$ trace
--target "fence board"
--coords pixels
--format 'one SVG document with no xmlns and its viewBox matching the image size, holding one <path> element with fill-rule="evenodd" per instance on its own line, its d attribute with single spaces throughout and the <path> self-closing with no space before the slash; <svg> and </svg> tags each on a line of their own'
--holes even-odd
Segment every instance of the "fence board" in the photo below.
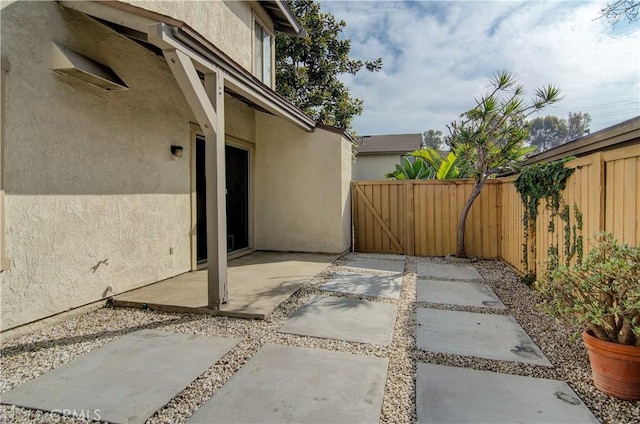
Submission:
<svg viewBox="0 0 640 424">
<path fill-rule="evenodd" d="M 640 226 L 638 222 L 638 215 L 640 211 L 640 172 L 640 146 L 632 146 L 627 148 L 603 153 L 604 171 L 606 181 L 605 188 L 605 216 L 604 229 L 612 234 L 619 242 L 634 245 L 640 245 Z"/>
<path fill-rule="evenodd" d="M 502 225 L 503 230 L 501 234 L 502 239 L 500 253 L 500 257 L 517 270 L 524 275 L 533 264 L 533 260 L 529 261 L 529 268 L 523 262 L 524 232 L 524 226 L 522 222 L 524 208 L 514 184 L 518 176 L 513 176 L 502 179 L 501 189 L 502 199 L 500 212 Z"/>
</svg>

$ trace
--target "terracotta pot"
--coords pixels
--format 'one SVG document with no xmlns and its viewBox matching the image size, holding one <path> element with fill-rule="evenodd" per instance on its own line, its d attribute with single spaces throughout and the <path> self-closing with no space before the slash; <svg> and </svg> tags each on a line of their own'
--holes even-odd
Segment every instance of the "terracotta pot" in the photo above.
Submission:
<svg viewBox="0 0 640 424">
<path fill-rule="evenodd" d="M 640 400 L 640 347 L 625 345 L 604 341 L 597 338 L 585 331 L 581 334 L 588 351 L 593 375 L 593 380 L 596 388 L 616 398 L 627 400 Z"/>
</svg>

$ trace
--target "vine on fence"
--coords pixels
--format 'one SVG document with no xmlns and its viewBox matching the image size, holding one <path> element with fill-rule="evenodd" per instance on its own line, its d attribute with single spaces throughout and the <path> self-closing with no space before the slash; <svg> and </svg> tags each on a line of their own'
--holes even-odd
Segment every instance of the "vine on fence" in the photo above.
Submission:
<svg viewBox="0 0 640 424">
<path fill-rule="evenodd" d="M 552 210 L 552 219 L 548 226 L 548 232 L 555 232 L 554 216 L 559 215 L 562 201 L 561 193 L 565 189 L 567 179 L 573 174 L 574 169 L 564 168 L 565 163 L 573 159 L 573 156 L 557 161 L 524 167 L 516 181 L 515 185 L 524 206 L 523 220 L 524 230 L 523 256 L 522 260 L 526 273 L 525 281 L 531 282 L 535 281 L 535 276 L 529 268 L 529 254 L 535 254 L 536 242 L 536 224 L 540 200 L 545 198 L 546 206 Z M 553 266 L 552 261 L 558 261 L 558 246 L 550 246 L 548 252 L 550 261 L 548 266 Z M 580 215 L 580 230 L 582 225 L 581 213 Z M 567 219 L 564 226 L 569 225 Z M 578 206 L 574 206 L 576 211 Z M 579 247 L 575 247 L 576 252 Z M 578 228 L 576 223 L 576 232 Z"/>
<path fill-rule="evenodd" d="M 583 222 L 583 217 L 576 204 L 573 205 L 574 217 L 575 222 L 571 225 L 571 209 L 561 198 L 558 210 L 553 208 L 553 205 L 547 204 L 552 210 L 551 217 L 548 228 L 548 233 L 555 233 L 555 227 L 554 219 L 557 215 L 563 223 L 563 250 L 565 261 L 564 265 L 568 267 L 573 257 L 577 255 L 576 260 L 578 265 L 582 264 L 583 254 L 583 238 L 582 234 Z M 557 269 L 560 263 L 559 258 L 559 243 L 556 239 L 556 244 L 551 243 L 547 249 L 548 256 L 545 273 Z"/>
</svg>

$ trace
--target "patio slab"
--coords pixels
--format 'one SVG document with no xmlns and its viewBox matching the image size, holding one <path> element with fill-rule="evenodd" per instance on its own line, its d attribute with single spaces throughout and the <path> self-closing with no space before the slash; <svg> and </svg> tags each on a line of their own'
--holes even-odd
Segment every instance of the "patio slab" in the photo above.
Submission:
<svg viewBox="0 0 640 424">
<path fill-rule="evenodd" d="M 544 366 L 553 366 L 513 317 L 509 316 L 433 309 L 427 308 L 417 308 L 417 345 L 420 349 L 437 352 L 499 360 L 521 362 Z"/>
<path fill-rule="evenodd" d="M 362 274 L 343 272 L 336 272 L 328 282 L 320 288 L 324 290 L 342 293 L 388 298 L 399 299 L 402 285 L 402 275 L 384 275 Z"/>
<path fill-rule="evenodd" d="M 208 401 L 198 409 L 188 422 L 194 423 L 377 423 L 380 416 L 389 359 L 321 350 L 268 344 L 264 346 Z"/>
<path fill-rule="evenodd" d="M 417 364 L 416 401 L 418 423 L 425 423 L 579 423 L 598 423 L 598 421 L 575 393 L 565 382 L 553 380 L 511 375 L 431 364 Z"/>
<path fill-rule="evenodd" d="M 463 265 L 441 264 L 430 263 L 426 264 L 417 264 L 417 278 L 438 279 L 461 280 L 482 280 L 482 277 L 474 267 L 469 265 Z"/>
<path fill-rule="evenodd" d="M 154 330 L 142 330 L 128 334 L 14 389 L 2 394 L 2 403 L 49 411 L 67 411 L 68 416 L 84 413 L 85 417 L 117 423 L 142 423 L 162 407 L 236 345 L 240 340 L 235 339 L 183 334 Z"/>
<path fill-rule="evenodd" d="M 426 302 L 464 306 L 481 307 L 501 309 L 505 309 L 505 305 L 501 301 L 488 285 L 480 283 L 476 283 L 452 281 L 422 280 L 416 281 L 417 300 L 420 302 Z"/>
<path fill-rule="evenodd" d="M 395 254 L 375 253 L 355 253 L 352 259 L 382 259 L 401 260 L 406 260 L 406 255 Z"/>
<path fill-rule="evenodd" d="M 221 306 L 220 311 L 207 310 L 207 270 L 190 272 L 116 296 L 113 298 L 116 306 L 144 308 L 183 313 L 209 313 L 236 317 L 264 319 L 297 290 L 337 259 L 338 255 L 279 252 L 256 252 L 228 261 L 228 287 L 229 301 Z"/>
<path fill-rule="evenodd" d="M 307 336 L 373 344 L 387 346 L 391 343 L 397 311 L 396 305 L 329 296 L 314 296 L 305 304 L 280 328 L 279 332 Z"/>
<path fill-rule="evenodd" d="M 347 268 L 372 272 L 380 272 L 403 273 L 405 264 L 404 260 L 399 261 L 386 259 L 363 258 L 360 258 L 349 261 L 343 266 Z"/>
</svg>

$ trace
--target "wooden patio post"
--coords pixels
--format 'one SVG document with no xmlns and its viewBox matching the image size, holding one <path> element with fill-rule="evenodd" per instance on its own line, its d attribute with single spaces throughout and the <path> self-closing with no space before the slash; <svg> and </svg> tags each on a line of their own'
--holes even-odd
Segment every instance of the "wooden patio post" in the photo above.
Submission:
<svg viewBox="0 0 640 424">
<path fill-rule="evenodd" d="M 215 111 L 215 118 L 213 131 L 205 134 L 206 204 L 208 271 L 208 308 L 213 309 L 219 309 L 220 305 L 228 300 L 227 273 L 227 243 L 226 220 L 226 188 L 225 143 L 224 96 L 224 76 L 219 72 L 205 74 L 204 88 Z"/>
<path fill-rule="evenodd" d="M 207 283 L 208 288 L 207 307 L 213 310 L 219 310 L 221 304 L 226 302 L 228 298 L 227 282 L 226 217 L 225 145 L 224 104 L 224 76 L 219 69 L 205 74 L 204 83 L 202 82 L 190 57 L 178 49 L 169 48 L 162 51 L 188 103 L 195 115 L 205 136 L 206 209 L 208 269 Z M 157 32 L 162 35 L 163 26 L 159 26 Z"/>
</svg>

